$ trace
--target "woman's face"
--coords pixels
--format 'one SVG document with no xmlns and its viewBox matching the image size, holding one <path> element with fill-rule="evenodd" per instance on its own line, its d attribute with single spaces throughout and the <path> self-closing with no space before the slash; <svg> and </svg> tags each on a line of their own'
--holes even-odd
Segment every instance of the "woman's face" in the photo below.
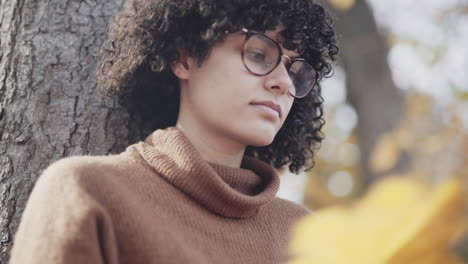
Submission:
<svg viewBox="0 0 468 264">
<path fill-rule="evenodd" d="M 288 115 L 292 106 L 294 99 L 287 91 L 293 86 L 283 62 L 269 74 L 264 76 L 258 76 L 251 73 L 243 65 L 241 53 L 245 40 L 245 34 L 238 32 L 227 35 L 225 41 L 214 47 L 201 66 L 192 58 L 186 58 L 189 68 L 184 70 L 181 66 L 173 68 L 174 72 L 180 79 L 181 91 L 181 102 L 179 120 L 191 120 L 192 124 L 196 123 L 199 129 L 206 131 L 206 135 L 213 135 L 227 137 L 231 140 L 246 146 L 265 146 L 271 144 Z M 265 34 L 280 43 L 280 28 L 273 31 L 266 31 Z M 292 52 L 282 48 L 284 54 L 292 57 L 297 55 Z M 176 69 L 182 69 L 182 73 Z"/>
</svg>

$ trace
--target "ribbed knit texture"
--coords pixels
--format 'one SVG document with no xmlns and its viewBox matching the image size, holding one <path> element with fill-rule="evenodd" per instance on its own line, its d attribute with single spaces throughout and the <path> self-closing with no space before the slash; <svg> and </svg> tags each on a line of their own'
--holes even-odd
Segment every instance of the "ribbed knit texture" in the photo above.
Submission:
<svg viewBox="0 0 468 264">
<path fill-rule="evenodd" d="M 179 129 L 172 127 L 162 130 L 157 130 L 144 141 L 130 146 L 122 154 L 106 156 L 86 156 L 66 158 L 52 164 L 40 177 L 30 197 L 15 238 L 10 263 L 175 263 L 284 263 L 287 259 L 287 248 L 292 224 L 310 211 L 304 207 L 279 198 L 274 198 L 279 186 L 279 177 L 275 170 L 267 164 L 252 158 L 244 157 L 240 168 L 233 168 L 204 161 L 191 143 Z"/>
</svg>

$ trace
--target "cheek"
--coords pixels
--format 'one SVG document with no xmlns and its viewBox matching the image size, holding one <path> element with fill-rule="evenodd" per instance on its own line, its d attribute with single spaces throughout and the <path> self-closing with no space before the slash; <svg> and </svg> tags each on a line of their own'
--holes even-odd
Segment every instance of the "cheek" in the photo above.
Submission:
<svg viewBox="0 0 468 264">
<path fill-rule="evenodd" d="M 205 68 L 201 71 L 197 72 L 197 78 L 192 80 L 191 87 L 195 88 L 191 95 L 193 102 L 196 102 L 198 109 L 203 109 L 203 113 L 209 111 L 209 117 L 214 118 L 223 117 L 223 120 L 228 119 L 232 122 L 234 118 L 245 118 L 248 104 L 252 99 L 253 89 L 259 80 L 248 75 L 243 70 L 243 65 L 238 65 L 240 61 L 224 61 L 215 65 L 215 63 L 205 64 Z"/>
<path fill-rule="evenodd" d="M 289 114 L 291 110 L 292 106 L 294 102 L 294 98 L 288 97 L 284 105 L 285 105 L 284 114 L 282 118 L 282 122 L 283 124 Z"/>
<path fill-rule="evenodd" d="M 215 67 L 209 67 L 213 70 L 210 73 L 205 75 L 203 86 L 204 92 L 213 102 L 211 103 L 218 105 L 220 110 L 221 109 L 229 108 L 231 110 L 235 110 L 239 111 L 238 107 L 244 107 L 251 101 L 254 92 L 252 88 L 259 85 L 259 80 L 248 75 L 243 69 L 243 65 L 239 65 L 240 60 L 236 60 L 232 61 L 226 61 L 222 64 Z"/>
</svg>

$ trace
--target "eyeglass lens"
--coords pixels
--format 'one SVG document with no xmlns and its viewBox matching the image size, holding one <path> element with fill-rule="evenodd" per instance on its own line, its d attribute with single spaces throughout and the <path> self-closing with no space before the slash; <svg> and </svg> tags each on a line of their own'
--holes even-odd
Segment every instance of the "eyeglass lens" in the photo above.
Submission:
<svg viewBox="0 0 468 264">
<path fill-rule="evenodd" d="M 245 65 L 249 71 L 257 75 L 266 75 L 275 69 L 281 61 L 281 51 L 277 44 L 272 40 L 260 34 L 254 34 L 249 38 L 245 44 L 243 52 L 243 59 Z M 316 71 L 311 65 L 301 60 L 297 60 L 292 62 L 289 68 L 288 73 L 294 85 L 289 92 L 294 96 L 299 97 L 305 96 L 313 87 L 315 85 L 316 77 Z"/>
</svg>

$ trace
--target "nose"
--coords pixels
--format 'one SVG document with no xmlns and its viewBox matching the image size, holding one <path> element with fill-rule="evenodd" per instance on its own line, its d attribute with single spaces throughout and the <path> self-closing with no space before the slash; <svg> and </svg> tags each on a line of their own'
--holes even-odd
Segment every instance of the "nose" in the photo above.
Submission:
<svg viewBox="0 0 468 264">
<path fill-rule="evenodd" d="M 293 84 L 291 78 L 290 78 L 286 67 L 285 62 L 288 63 L 288 61 L 284 61 L 288 59 L 288 57 L 285 58 L 283 57 L 281 62 L 272 72 L 265 76 L 265 88 L 281 94 L 288 93 L 288 92 L 293 86 Z"/>
</svg>

